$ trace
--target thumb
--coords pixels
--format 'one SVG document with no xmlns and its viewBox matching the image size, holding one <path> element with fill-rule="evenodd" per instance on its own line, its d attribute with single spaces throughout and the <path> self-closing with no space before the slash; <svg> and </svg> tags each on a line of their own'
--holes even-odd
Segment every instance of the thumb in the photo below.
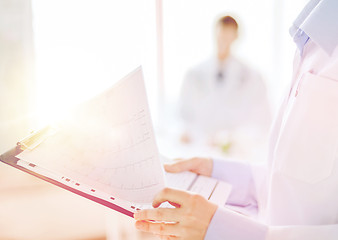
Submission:
<svg viewBox="0 0 338 240">
<path fill-rule="evenodd" d="M 180 160 L 176 162 L 164 165 L 164 169 L 168 172 L 172 173 L 176 173 L 186 171 L 192 170 L 193 169 L 195 164 L 194 163 L 192 159 L 188 159 L 184 160 Z"/>
</svg>

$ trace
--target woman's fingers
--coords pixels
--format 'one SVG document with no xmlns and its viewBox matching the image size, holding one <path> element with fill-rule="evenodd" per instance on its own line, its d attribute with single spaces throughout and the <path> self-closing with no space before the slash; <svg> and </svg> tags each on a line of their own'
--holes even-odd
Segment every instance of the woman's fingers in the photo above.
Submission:
<svg viewBox="0 0 338 240">
<path fill-rule="evenodd" d="M 199 174 L 207 176 L 211 176 L 213 167 L 213 162 L 211 158 L 204 158 L 194 157 L 196 158 L 192 158 L 183 160 L 179 160 L 173 163 L 169 164 L 165 164 L 164 167 L 167 172 L 173 173 L 177 173 L 185 171 L 190 171 Z"/>
<path fill-rule="evenodd" d="M 173 163 L 167 164 L 164 165 L 165 170 L 168 172 L 175 173 L 192 170 L 192 169 L 196 168 L 196 159 L 192 158 L 191 159 L 181 160 L 177 161 Z"/>
<path fill-rule="evenodd" d="M 164 188 L 163 190 L 156 195 L 153 201 L 153 207 L 157 208 L 158 207 L 162 204 L 161 203 L 168 201 L 169 202 L 180 205 L 181 207 L 187 200 L 191 196 L 188 192 L 170 188 Z"/>
<path fill-rule="evenodd" d="M 179 222 L 181 218 L 180 209 L 176 208 L 158 208 L 154 209 L 149 209 L 141 210 L 135 213 L 134 216 L 135 220 L 139 221 L 144 220 L 162 221 L 169 222 Z"/>
<path fill-rule="evenodd" d="M 179 229 L 176 224 L 170 224 L 162 222 L 158 222 L 140 221 L 136 221 L 135 225 L 137 229 L 145 232 L 149 232 L 157 235 L 164 236 L 179 236 L 180 227 Z"/>
</svg>

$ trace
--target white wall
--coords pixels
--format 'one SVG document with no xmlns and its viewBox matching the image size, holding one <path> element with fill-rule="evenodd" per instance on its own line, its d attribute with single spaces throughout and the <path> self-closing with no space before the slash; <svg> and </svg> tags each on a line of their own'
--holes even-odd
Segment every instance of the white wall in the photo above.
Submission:
<svg viewBox="0 0 338 240">
<path fill-rule="evenodd" d="M 18 140 L 30 132 L 30 115 L 33 110 L 33 100 L 35 84 L 34 83 L 34 74 L 32 69 L 34 65 L 34 56 L 32 23 L 31 0 L 1 0 L 0 3 L 0 91 L 0 154 L 12 147 L 14 147 Z"/>
</svg>

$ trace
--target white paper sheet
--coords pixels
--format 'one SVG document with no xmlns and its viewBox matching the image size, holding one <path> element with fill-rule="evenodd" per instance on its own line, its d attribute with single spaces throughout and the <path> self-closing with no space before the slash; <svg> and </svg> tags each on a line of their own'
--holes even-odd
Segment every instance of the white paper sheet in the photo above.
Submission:
<svg viewBox="0 0 338 240">
<path fill-rule="evenodd" d="M 119 198 L 138 203 L 150 203 L 153 199 L 154 195 L 164 187 L 164 176 L 155 139 L 143 80 L 142 69 L 138 68 L 107 91 L 77 107 L 67 119 L 60 124 L 60 128 L 55 135 L 51 136 L 32 151 L 27 150 L 20 154 L 19 158 L 74 179 Z"/>
</svg>

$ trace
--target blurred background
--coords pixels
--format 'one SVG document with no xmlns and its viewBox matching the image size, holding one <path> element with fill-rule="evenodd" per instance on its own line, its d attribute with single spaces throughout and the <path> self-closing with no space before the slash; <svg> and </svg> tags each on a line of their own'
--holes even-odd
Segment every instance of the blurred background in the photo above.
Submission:
<svg viewBox="0 0 338 240">
<path fill-rule="evenodd" d="M 220 16 L 229 14 L 237 19 L 239 26 L 239 36 L 232 49 L 233 55 L 260 73 L 265 84 L 272 117 L 276 111 L 291 77 L 293 55 L 295 48 L 288 31 L 290 25 L 307 1 L 303 0 L 183 0 L 29 0 L 0 0 L 0 149 L 2 153 L 14 146 L 17 141 L 32 131 L 57 118 L 68 108 L 104 90 L 139 65 L 143 66 L 149 102 L 160 151 L 170 157 L 201 155 L 229 158 L 250 162 L 264 162 L 266 138 L 263 137 L 258 151 L 244 151 L 251 142 L 241 134 L 236 138 L 242 145 L 229 151 L 228 135 L 222 137 L 223 145 L 208 144 L 199 140 L 188 144 L 181 141 L 182 126 L 178 108 L 182 83 L 188 70 L 215 53 L 215 23 Z M 135 232 L 131 219 L 98 205 L 12 169 L 4 164 L 0 164 L 0 239 L 151 239 L 153 237 Z"/>
</svg>

